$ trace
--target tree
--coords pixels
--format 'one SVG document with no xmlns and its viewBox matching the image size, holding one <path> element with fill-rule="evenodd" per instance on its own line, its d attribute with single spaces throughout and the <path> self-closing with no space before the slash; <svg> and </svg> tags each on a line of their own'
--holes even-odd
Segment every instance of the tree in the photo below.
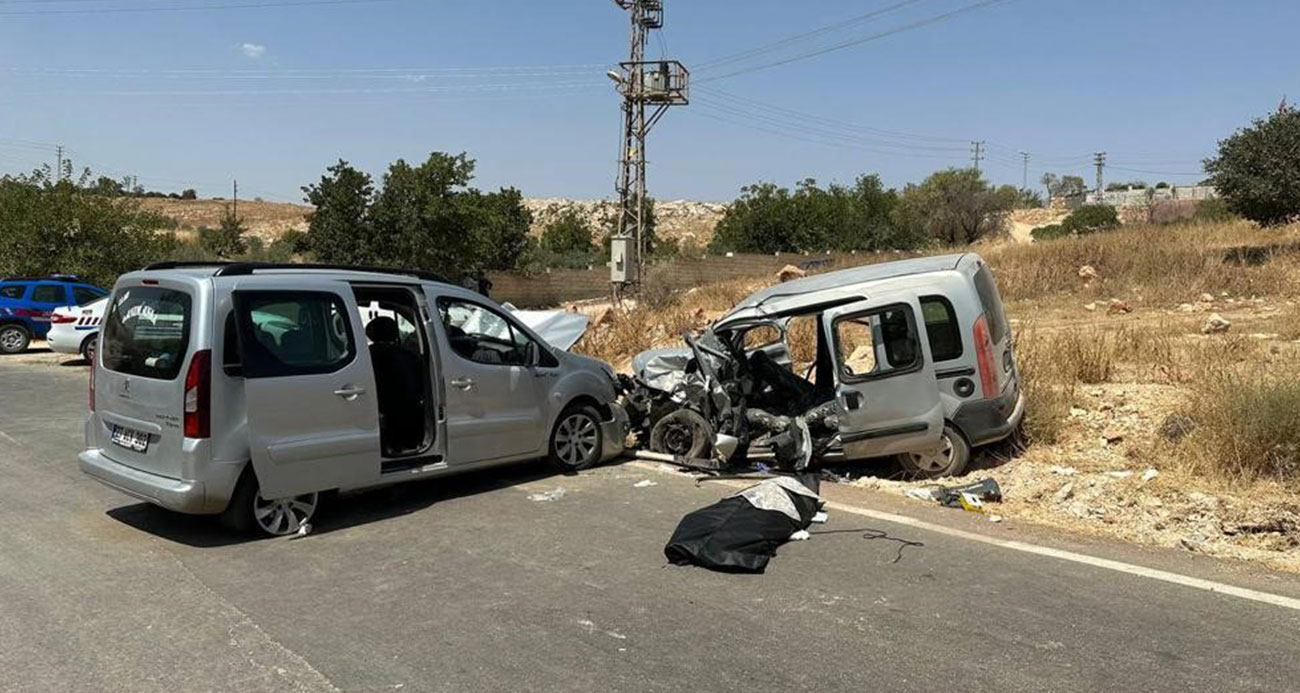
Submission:
<svg viewBox="0 0 1300 693">
<path fill-rule="evenodd" d="M 1283 224 L 1300 217 L 1300 147 L 1300 111 L 1284 105 L 1268 118 L 1254 120 L 1252 124 L 1219 142 L 1218 156 L 1204 161 L 1205 170 L 1210 173 L 1209 182 L 1226 202 L 1231 211 L 1264 226 Z"/>
<path fill-rule="evenodd" d="M 180 199 L 185 200 L 197 200 L 197 193 L 195 189 L 191 188 L 188 188 L 183 190 L 180 194 Z"/>
<path fill-rule="evenodd" d="M 1017 190 L 1015 206 L 1018 209 L 1036 209 L 1044 207 L 1044 199 L 1035 191 L 1027 189 Z"/>
<path fill-rule="evenodd" d="M 226 206 L 218 228 L 202 227 L 198 229 L 198 239 L 201 246 L 205 249 L 221 258 L 226 259 L 232 258 L 248 252 L 249 245 L 245 235 L 247 230 L 241 218 L 236 216 L 230 206 Z"/>
<path fill-rule="evenodd" d="M 1053 173 L 1045 173 L 1039 181 L 1046 187 L 1049 199 L 1082 195 L 1086 190 L 1086 184 L 1083 178 L 1079 176 L 1058 176 Z"/>
<path fill-rule="evenodd" d="M 544 227 L 541 238 L 542 245 L 551 252 L 558 253 L 580 252 L 590 253 L 595 247 L 592 241 L 592 229 L 585 217 L 576 209 L 570 208 L 563 211 Z"/>
<path fill-rule="evenodd" d="M 911 233 L 946 244 L 953 245 L 972 243 L 1001 230 L 1006 215 L 1016 203 L 1019 193 L 1012 185 L 994 189 L 973 169 L 947 169 L 932 174 L 919 185 L 910 184 L 904 189 L 895 216 L 896 224 Z"/>
<path fill-rule="evenodd" d="M 308 245 L 321 262 L 346 264 L 387 265 L 416 268 L 442 273 L 450 278 L 491 269 L 513 268 L 526 247 L 531 215 L 523 206 L 520 191 L 510 188 L 487 194 L 468 186 L 476 164 L 463 153 L 455 156 L 436 151 L 416 167 L 401 159 L 390 164 L 377 191 L 370 176 L 341 161 L 329 168 L 319 183 L 302 188 L 315 210 L 308 216 Z"/>
<path fill-rule="evenodd" d="M 159 231 L 168 227 L 169 220 L 162 215 L 141 210 L 138 201 L 125 197 L 104 195 L 92 184 L 88 171 L 75 181 L 68 179 L 56 180 L 49 169 L 28 175 L 0 177 L 0 276 L 49 274 L 55 272 L 72 273 L 101 286 L 111 286 L 118 275 L 166 258 L 175 251 L 176 241 L 171 235 Z"/>
<path fill-rule="evenodd" d="M 767 253 L 836 250 L 872 250 L 915 247 L 920 239 L 901 233 L 891 218 L 898 201 L 897 192 L 884 188 L 878 176 L 866 175 L 858 178 L 852 188 L 834 183 L 822 189 L 812 178 L 800 181 L 793 192 L 772 183 L 759 183 L 743 187 L 739 198 L 731 204 L 717 226 L 710 248 L 716 252 L 738 251 Z"/>
</svg>

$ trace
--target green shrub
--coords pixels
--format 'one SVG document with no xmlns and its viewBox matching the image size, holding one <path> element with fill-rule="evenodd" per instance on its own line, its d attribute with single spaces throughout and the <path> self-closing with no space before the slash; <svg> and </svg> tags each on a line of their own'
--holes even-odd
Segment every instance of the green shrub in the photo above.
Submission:
<svg viewBox="0 0 1300 693">
<path fill-rule="evenodd" d="M 1085 234 L 1120 226 L 1116 209 L 1110 205 L 1100 204 L 1082 205 L 1072 212 L 1062 223 L 1066 233 Z"/>
<path fill-rule="evenodd" d="M 1054 224 L 1035 228 L 1031 232 L 1031 237 L 1036 241 L 1042 241 L 1055 239 L 1068 236 L 1070 232 L 1061 224 Z"/>
</svg>

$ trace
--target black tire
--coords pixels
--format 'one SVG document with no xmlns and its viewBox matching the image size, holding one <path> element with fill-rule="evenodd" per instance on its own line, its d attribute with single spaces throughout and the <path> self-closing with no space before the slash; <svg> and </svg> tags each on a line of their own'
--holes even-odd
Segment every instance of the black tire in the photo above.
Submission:
<svg viewBox="0 0 1300 693">
<path fill-rule="evenodd" d="M 233 531 L 243 534 L 266 536 L 283 536 L 296 533 L 301 525 L 310 523 L 319 508 L 321 493 L 306 494 L 282 501 L 267 501 L 260 496 L 260 488 L 251 464 L 241 476 L 226 508 L 220 517 L 222 524 Z M 295 504 L 292 517 L 284 517 L 272 526 L 269 518 L 260 518 L 259 511 L 268 508 L 281 504 Z M 309 508 L 302 512 L 301 507 Z"/>
<path fill-rule="evenodd" d="M 94 366 L 95 355 L 97 339 L 97 334 L 92 334 L 84 339 L 79 350 L 84 361 L 89 365 Z"/>
<path fill-rule="evenodd" d="M 961 433 L 950 424 L 945 423 L 942 438 L 944 451 L 937 455 L 925 455 L 906 453 L 896 456 L 900 465 L 909 475 L 918 478 L 936 478 L 961 475 L 966 469 L 971 457 L 971 446 Z"/>
<path fill-rule="evenodd" d="M 650 442 L 651 451 L 664 454 L 681 455 L 691 459 L 711 458 L 714 435 L 713 427 L 698 412 L 688 409 L 678 409 L 664 416 L 657 421 L 651 431 Z"/>
<path fill-rule="evenodd" d="M 23 325 L 11 323 L 11 324 L 0 325 L 0 353 L 7 354 L 17 354 L 26 351 L 32 339 L 32 333 Z"/>
<path fill-rule="evenodd" d="M 600 462 L 604 444 L 600 413 L 594 406 L 583 404 L 571 404 L 557 418 L 549 439 L 548 448 L 547 463 L 556 470 L 567 473 L 590 468 Z"/>
</svg>

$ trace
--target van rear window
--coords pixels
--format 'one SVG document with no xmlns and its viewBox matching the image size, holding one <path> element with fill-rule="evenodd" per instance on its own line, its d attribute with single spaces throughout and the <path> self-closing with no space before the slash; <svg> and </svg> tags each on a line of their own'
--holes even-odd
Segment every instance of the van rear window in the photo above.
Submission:
<svg viewBox="0 0 1300 693">
<path fill-rule="evenodd" d="M 105 367 L 113 371 L 129 375 L 169 380 L 176 378 L 187 353 L 191 307 L 191 297 L 184 292 L 157 287 L 130 287 L 122 290 L 112 299 L 104 322 L 101 349 Z"/>
<path fill-rule="evenodd" d="M 978 270 L 974 276 L 974 284 L 985 314 L 987 318 L 992 343 L 999 344 L 1007 334 L 1008 327 L 1001 299 L 995 282 L 987 265 Z"/>
</svg>

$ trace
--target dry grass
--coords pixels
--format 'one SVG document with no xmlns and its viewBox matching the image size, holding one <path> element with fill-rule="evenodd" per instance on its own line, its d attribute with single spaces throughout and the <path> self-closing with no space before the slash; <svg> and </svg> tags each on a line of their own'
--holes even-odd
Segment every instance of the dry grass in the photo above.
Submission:
<svg viewBox="0 0 1300 693">
<path fill-rule="evenodd" d="M 1146 226 L 1040 243 L 996 246 L 981 252 L 996 270 L 1004 298 L 1008 301 L 1041 300 L 1068 294 L 1098 298 L 1117 296 L 1141 296 L 1144 300 L 1177 303 L 1192 300 L 1203 291 L 1216 294 L 1225 290 L 1235 296 L 1293 294 L 1300 290 L 1300 278 L 1288 268 L 1290 263 L 1265 262 L 1255 267 L 1223 262 L 1230 248 L 1246 244 L 1279 247 L 1272 254 L 1288 255 L 1288 248 L 1300 235 L 1296 226 L 1264 232 L 1247 223 L 1240 222 L 1212 225 Z M 1086 264 L 1097 270 L 1099 277 L 1085 286 L 1078 277 L 1078 269 Z"/>
</svg>

